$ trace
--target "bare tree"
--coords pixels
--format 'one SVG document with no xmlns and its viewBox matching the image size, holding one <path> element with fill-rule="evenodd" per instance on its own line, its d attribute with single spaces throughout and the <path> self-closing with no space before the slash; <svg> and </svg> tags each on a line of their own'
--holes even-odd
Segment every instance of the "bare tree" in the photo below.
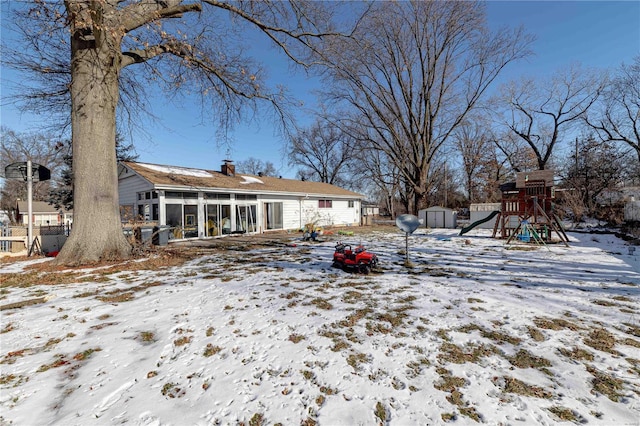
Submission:
<svg viewBox="0 0 640 426">
<path fill-rule="evenodd" d="M 35 163 L 42 165 L 51 170 L 53 179 L 59 178 L 63 162 L 65 147 L 63 142 L 44 133 L 17 133 L 3 126 L 0 130 L 0 174 L 4 174 L 5 167 L 10 164 L 30 160 Z M 26 200 L 27 194 L 26 181 L 9 179 L 4 182 L 1 193 L 0 210 L 14 211 L 18 199 Z M 39 201 L 47 201 L 49 190 L 53 181 L 35 182 L 33 188 L 33 199 Z"/>
<path fill-rule="evenodd" d="M 463 121 L 502 70 L 511 62 L 528 55 L 531 38 L 521 30 L 502 29 L 493 33 L 486 26 L 485 5 L 480 2 L 404 1 L 406 2 L 375 2 L 351 39 L 339 41 L 330 47 L 322 59 L 328 68 L 327 78 L 330 89 L 326 94 L 327 99 L 336 103 L 340 108 L 341 119 L 351 121 L 345 126 L 358 132 L 354 139 L 367 141 L 370 147 L 384 153 L 401 174 L 410 211 L 415 214 L 429 192 L 430 167 L 437 153 L 451 138 L 452 133 Z"/>
<path fill-rule="evenodd" d="M 348 180 L 345 176 L 349 161 L 352 160 L 353 144 L 351 137 L 336 126 L 326 121 L 319 119 L 307 129 L 302 129 L 292 136 L 289 145 L 289 156 L 290 164 L 300 166 L 299 176 L 312 180 L 328 183 L 340 186 L 349 186 Z"/>
<path fill-rule="evenodd" d="M 249 157 L 248 159 L 241 161 L 236 162 L 236 173 L 245 173 L 254 175 L 269 176 L 275 177 L 278 175 L 275 167 L 273 163 L 269 161 L 264 162 L 261 160 L 253 157 Z"/>
<path fill-rule="evenodd" d="M 599 138 L 603 141 L 621 142 L 626 144 L 633 149 L 640 165 L 640 55 L 637 55 L 631 65 L 622 65 L 613 79 L 607 87 L 599 109 L 585 118 L 586 123 L 594 130 Z"/>
<path fill-rule="evenodd" d="M 493 143 L 489 132 L 482 121 L 479 117 L 475 117 L 464 121 L 453 134 L 454 141 L 457 149 L 461 156 L 463 180 L 463 185 L 466 191 L 466 195 L 469 202 L 477 202 L 482 198 L 483 182 L 481 178 L 481 172 L 484 166 L 491 161 L 495 154 L 495 147 Z"/>
<path fill-rule="evenodd" d="M 180 89 L 202 96 L 203 106 L 218 118 L 221 130 L 243 118 L 243 111 L 254 109 L 261 99 L 273 106 L 280 119 L 286 122 L 288 117 L 281 91 L 268 91 L 262 68 L 245 56 L 241 44 L 243 31 L 254 31 L 264 36 L 295 62 L 304 64 L 304 52 L 313 51 L 315 42 L 333 35 L 331 11 L 322 3 L 302 0 L 285 2 L 264 0 L 231 2 L 214 0 L 190 1 L 175 0 L 103 1 L 67 0 L 63 1 L 39 1 L 15 10 L 15 21 L 29 45 L 24 50 L 12 49 L 14 54 L 8 55 L 8 46 L 3 46 L 3 58 L 10 57 L 3 65 L 12 65 L 25 72 L 32 71 L 41 76 L 61 76 L 54 87 L 43 85 L 49 89 L 27 92 L 36 104 L 43 99 L 55 100 L 69 112 L 73 150 L 74 208 L 74 230 L 57 258 L 58 263 L 74 265 L 130 257 L 131 247 L 121 231 L 115 146 L 117 112 L 135 113 L 135 109 L 118 108 L 124 95 L 135 100 L 144 86 L 149 84 L 167 89 L 171 94 Z"/>
<path fill-rule="evenodd" d="M 535 159 L 538 170 L 543 170 L 549 166 L 555 149 L 566 137 L 569 132 L 575 129 L 590 108 L 602 93 L 604 80 L 595 73 L 582 70 L 579 66 L 571 66 L 570 68 L 557 72 L 548 79 L 542 80 L 523 79 L 517 82 L 512 82 L 502 87 L 501 100 L 505 108 L 496 115 L 506 132 L 498 141 L 499 148 L 510 158 L 522 158 L 520 154 L 515 154 L 514 147 L 521 147 L 520 142 L 524 142 Z"/>
<path fill-rule="evenodd" d="M 602 142 L 595 139 L 593 134 L 576 139 L 575 151 L 566 157 L 562 171 L 563 186 L 567 190 L 563 201 L 577 223 L 583 220 L 583 215 L 608 219 L 604 217 L 601 207 L 605 193 L 618 193 L 618 186 L 625 176 L 625 155 L 613 141 Z"/>
</svg>

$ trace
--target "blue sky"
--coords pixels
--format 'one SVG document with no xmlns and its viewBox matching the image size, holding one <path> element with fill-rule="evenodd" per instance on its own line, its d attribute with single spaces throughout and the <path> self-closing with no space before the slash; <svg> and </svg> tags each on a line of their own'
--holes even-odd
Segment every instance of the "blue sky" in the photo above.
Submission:
<svg viewBox="0 0 640 426">
<path fill-rule="evenodd" d="M 538 39 L 533 45 L 534 55 L 528 59 L 507 68 L 500 80 L 506 81 L 524 76 L 545 76 L 576 61 L 586 67 L 615 68 L 623 62 L 630 63 L 635 56 L 640 54 L 640 1 L 611 2 L 581 1 L 558 2 L 554 1 L 500 1 L 488 3 L 488 21 L 491 27 L 522 25 Z M 162 96 L 152 99 L 152 110 L 160 118 L 160 122 L 151 124 L 146 130 L 151 140 L 142 138 L 135 142 L 140 161 L 200 168 L 217 169 L 228 153 L 233 160 L 238 161 L 253 157 L 272 162 L 284 177 L 294 177 L 295 169 L 288 166 L 282 152 L 283 142 L 267 119 L 239 126 L 231 135 L 233 142 L 230 148 L 217 146 L 213 122 L 202 117 L 197 104 L 186 100 L 178 105 L 169 103 Z M 310 106 L 314 101 L 312 91 L 320 85 L 316 79 L 307 79 L 302 71 L 292 72 L 281 54 L 267 49 L 260 43 L 255 55 L 265 62 L 273 83 L 287 85 L 292 93 Z M 3 105 L 0 114 L 2 125 L 16 131 L 37 130 L 37 119 L 28 115 L 21 115 L 9 105 Z M 16 76 L 2 69 L 2 93 L 4 97 Z"/>
</svg>

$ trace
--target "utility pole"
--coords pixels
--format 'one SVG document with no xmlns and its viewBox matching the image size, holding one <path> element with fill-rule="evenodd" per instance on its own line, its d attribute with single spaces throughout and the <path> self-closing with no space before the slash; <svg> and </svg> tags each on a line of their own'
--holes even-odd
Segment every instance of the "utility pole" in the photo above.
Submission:
<svg viewBox="0 0 640 426">
<path fill-rule="evenodd" d="M 28 230 L 27 253 L 30 254 L 32 249 L 33 241 L 33 207 L 32 203 L 33 193 L 33 183 L 32 162 L 29 158 L 27 161 L 26 179 L 27 183 L 28 213 Z"/>
</svg>

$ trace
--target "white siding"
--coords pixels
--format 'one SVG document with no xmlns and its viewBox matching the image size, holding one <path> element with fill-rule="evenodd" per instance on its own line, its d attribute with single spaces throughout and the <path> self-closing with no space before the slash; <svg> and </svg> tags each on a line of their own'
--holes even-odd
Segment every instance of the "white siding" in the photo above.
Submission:
<svg viewBox="0 0 640 426">
<path fill-rule="evenodd" d="M 360 219 L 360 200 L 353 200 L 354 207 L 348 207 L 348 199 L 338 199 L 327 197 L 310 197 L 306 198 L 291 196 L 285 196 L 263 195 L 260 199 L 261 204 L 267 202 L 283 202 L 283 229 L 302 229 L 307 223 L 314 223 L 318 226 L 336 226 L 359 225 Z M 319 208 L 319 199 L 332 201 L 332 208 Z"/>
<path fill-rule="evenodd" d="M 336 226 L 359 225 L 360 219 L 360 200 L 354 200 L 354 207 L 348 207 L 348 200 L 331 198 L 312 198 L 305 200 L 303 210 L 303 220 L 304 224 L 309 223 L 315 223 L 319 226 Z M 322 199 L 328 199 L 332 200 L 332 208 L 319 208 L 319 202 Z"/>
<path fill-rule="evenodd" d="M 137 193 L 143 191 L 148 191 L 152 189 L 152 185 L 142 178 L 136 175 L 129 176 L 131 177 L 120 178 L 119 183 L 119 205 L 134 205 L 136 202 Z"/>
</svg>

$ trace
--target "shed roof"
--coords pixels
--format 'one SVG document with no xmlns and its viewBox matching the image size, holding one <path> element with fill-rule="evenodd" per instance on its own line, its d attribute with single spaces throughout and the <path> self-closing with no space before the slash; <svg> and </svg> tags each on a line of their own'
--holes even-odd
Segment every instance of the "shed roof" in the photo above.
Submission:
<svg viewBox="0 0 640 426">
<path fill-rule="evenodd" d="M 364 195 L 326 183 L 297 180 L 237 173 L 233 176 L 226 175 L 219 171 L 133 162 L 122 162 L 121 164 L 157 187 L 163 187 L 205 190 L 216 190 L 221 189 L 235 191 L 265 193 L 283 193 L 308 195 L 348 197 L 364 199 Z"/>
<path fill-rule="evenodd" d="M 441 211 L 448 212 L 454 212 L 455 210 L 448 208 L 440 206 L 433 206 L 431 207 L 419 210 L 420 211 L 436 211 L 443 212 Z"/>
</svg>

